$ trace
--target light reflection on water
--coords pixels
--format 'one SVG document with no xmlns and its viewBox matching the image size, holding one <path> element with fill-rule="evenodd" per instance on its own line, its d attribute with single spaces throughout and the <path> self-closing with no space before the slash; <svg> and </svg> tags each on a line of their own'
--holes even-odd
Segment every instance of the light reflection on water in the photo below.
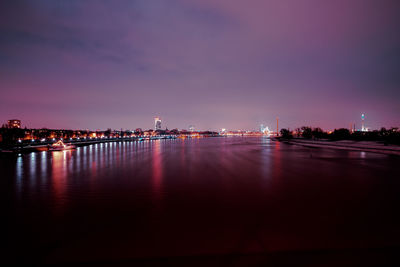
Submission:
<svg viewBox="0 0 400 267">
<path fill-rule="evenodd" d="M 400 176 L 399 158 L 354 151 L 342 151 L 304 148 L 273 141 L 267 138 L 205 138 L 189 140 L 159 140 L 155 141 L 107 143 L 80 147 L 71 151 L 41 152 L 3 158 L 2 171 L 9 174 L 12 202 L 18 215 L 15 219 L 21 224 L 9 230 L 16 235 L 23 228 L 38 248 L 57 243 L 62 249 L 64 240 L 70 240 L 68 253 L 60 254 L 67 258 L 79 255 L 80 251 L 87 251 L 92 258 L 101 257 L 93 248 L 102 248 L 105 254 L 121 253 L 109 244 L 116 244 L 131 256 L 143 253 L 158 256 L 181 251 L 183 255 L 207 253 L 268 250 L 273 251 L 296 249 L 354 246 L 361 243 L 376 247 L 387 244 L 400 244 L 400 234 L 397 229 L 400 219 L 397 213 L 392 212 L 400 202 L 400 180 L 391 178 Z M 331 229 L 337 229 L 346 235 L 338 235 Z M 14 240 L 21 242 L 25 241 L 25 235 Z M 252 243 L 256 235 L 259 245 Z M 151 238 L 156 239 L 156 243 L 148 242 Z"/>
<path fill-rule="evenodd" d="M 44 151 L 40 153 L 40 159 L 41 157 L 40 166 L 40 171 L 41 169 L 40 176 L 43 183 L 46 180 L 47 176 L 47 155 L 48 155 L 46 151 Z"/>
<path fill-rule="evenodd" d="M 67 161 L 70 161 L 71 151 L 52 151 L 52 159 L 51 164 L 52 176 L 51 174 L 52 180 L 53 190 L 55 199 L 53 200 L 57 203 L 57 207 L 62 209 L 65 204 L 66 200 L 66 196 L 68 184 L 68 177 L 67 179 L 68 174 Z"/>
<path fill-rule="evenodd" d="M 173 164 L 174 168 L 168 167 L 168 169 L 180 170 L 174 176 L 179 175 L 183 177 L 196 177 L 196 173 L 203 173 L 202 166 L 212 167 L 213 174 L 222 177 L 227 183 L 233 177 L 242 173 L 233 170 L 237 167 L 249 173 L 257 173 L 264 179 L 280 178 L 285 170 L 284 162 L 294 165 L 300 165 L 314 157 L 316 160 L 340 157 L 354 159 L 383 158 L 388 156 L 358 152 L 348 151 L 312 150 L 305 148 L 288 146 L 279 142 L 275 142 L 268 138 L 261 138 L 256 146 L 249 143 L 248 139 L 240 140 L 223 138 L 218 140 L 218 144 L 209 144 L 207 140 L 198 139 L 190 140 L 155 140 L 157 141 L 104 143 L 81 147 L 71 151 L 61 151 L 32 153 L 16 157 L 15 168 L 15 176 L 16 194 L 23 194 L 23 189 L 28 190 L 38 187 L 36 182 L 40 181 L 42 193 L 46 193 L 49 189 L 45 184 L 52 184 L 56 202 L 63 202 L 66 198 L 70 197 L 67 192 L 71 177 L 80 177 L 74 182 L 99 186 L 95 180 L 104 181 L 114 178 L 118 184 L 122 177 L 132 174 L 132 179 L 144 182 L 136 177 L 138 173 L 150 177 L 152 197 L 159 199 L 163 195 L 164 163 L 167 159 L 169 164 Z M 333 167 L 332 162 L 326 161 L 321 163 L 328 169 Z M 360 165 L 365 165 L 365 161 L 360 161 Z M 118 174 L 117 178 L 112 176 Z"/>
<path fill-rule="evenodd" d="M 15 180 L 16 186 L 16 194 L 19 195 L 21 194 L 22 187 L 23 181 L 23 172 L 24 174 L 23 167 L 23 158 L 20 156 L 18 156 L 16 162 L 16 182 Z"/>
<path fill-rule="evenodd" d="M 158 199 L 161 198 L 162 194 L 162 181 L 163 171 L 162 160 L 161 141 L 157 140 L 151 143 L 152 147 L 152 176 L 153 192 L 154 196 Z"/>
</svg>

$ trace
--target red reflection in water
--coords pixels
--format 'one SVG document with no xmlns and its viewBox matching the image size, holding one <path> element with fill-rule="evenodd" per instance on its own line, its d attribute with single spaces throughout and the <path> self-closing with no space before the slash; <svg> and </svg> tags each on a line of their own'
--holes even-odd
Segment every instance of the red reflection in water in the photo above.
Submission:
<svg viewBox="0 0 400 267">
<path fill-rule="evenodd" d="M 282 169 L 281 152 L 281 143 L 277 141 L 275 141 L 275 145 L 273 161 L 273 165 L 272 169 L 273 177 L 281 177 L 282 173 Z"/>
<path fill-rule="evenodd" d="M 156 199 L 160 199 L 161 197 L 162 178 L 163 174 L 162 169 L 162 161 L 161 148 L 161 144 L 160 140 L 156 140 L 158 141 L 154 141 L 153 145 L 152 162 L 152 184 L 153 194 Z"/>
<path fill-rule="evenodd" d="M 55 200 L 55 206 L 58 212 L 62 209 L 65 204 L 66 183 L 67 175 L 67 156 L 68 151 L 58 151 L 56 152 L 52 152 L 52 181 Z"/>
</svg>

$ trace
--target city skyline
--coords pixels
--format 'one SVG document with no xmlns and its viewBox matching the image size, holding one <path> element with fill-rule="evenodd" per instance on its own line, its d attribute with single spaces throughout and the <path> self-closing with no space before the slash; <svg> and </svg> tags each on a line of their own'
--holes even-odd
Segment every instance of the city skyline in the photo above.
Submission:
<svg viewBox="0 0 400 267">
<path fill-rule="evenodd" d="M 365 126 L 371 129 L 398 127 L 400 123 L 400 48 L 400 22 L 398 1 L 311 1 L 191 1 L 144 1 L 143 2 L 121 1 L 111 3 L 104 1 L 88 2 L 18 1 L 0 3 L 0 78 L 1 82 L 0 121 L 16 118 L 29 128 L 114 129 L 153 128 L 155 113 L 163 118 L 163 127 L 185 129 L 191 124 L 202 130 L 237 129 L 257 129 L 260 123 L 275 129 L 275 117 L 279 117 L 280 128 L 294 128 L 306 125 L 325 129 L 348 128 L 352 124 L 360 125 L 360 114 L 366 114 Z"/>
<path fill-rule="evenodd" d="M 225 130 L 234 131 L 247 131 L 258 132 L 256 131 L 265 132 L 279 132 L 280 128 L 278 122 L 278 116 L 276 119 L 276 124 L 275 128 L 271 127 L 271 131 L 268 125 L 261 124 L 256 126 L 256 128 L 240 129 L 226 128 L 222 127 L 218 129 L 198 129 L 198 131 L 227 131 Z M 370 131 L 379 130 L 386 127 L 380 127 L 374 129 L 365 124 L 365 115 L 366 114 L 362 113 L 359 122 L 350 123 L 348 129 L 351 131 L 357 131 L 366 132 Z M 49 127 L 27 127 L 27 125 L 23 125 L 19 119 L 10 119 L 1 127 L 16 128 L 24 128 L 49 129 Z M 168 126 L 163 128 L 161 123 L 162 123 L 161 117 L 157 116 L 158 117 L 154 117 L 154 121 L 153 128 L 143 128 L 143 129 L 148 130 L 168 130 Z M 294 127 L 287 127 L 283 129 L 293 130 L 298 129 L 302 127 L 321 128 L 320 126 L 312 125 L 302 125 Z M 189 125 L 185 128 L 171 127 L 169 129 L 187 130 L 187 131 L 191 132 L 195 131 L 195 125 Z M 141 127 L 136 126 L 128 128 L 114 128 L 108 127 L 107 129 L 117 130 L 121 130 L 134 131 L 134 129 L 142 129 Z M 98 128 L 96 129 L 84 128 L 76 129 L 70 128 L 60 128 L 58 129 L 79 130 L 85 130 L 83 129 L 94 131 L 99 130 L 97 131 L 106 130 Z M 347 127 L 341 127 L 337 128 L 325 128 L 321 130 L 331 131 L 337 129 L 342 129 Z M 387 129 L 394 128 L 398 129 L 400 127 L 391 126 Z M 257 126 L 259 129 L 257 130 Z"/>
</svg>

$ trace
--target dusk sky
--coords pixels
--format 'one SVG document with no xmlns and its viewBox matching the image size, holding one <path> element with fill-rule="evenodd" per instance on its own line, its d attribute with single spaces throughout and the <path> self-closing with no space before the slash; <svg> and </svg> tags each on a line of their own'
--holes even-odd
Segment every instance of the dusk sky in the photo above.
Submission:
<svg viewBox="0 0 400 267">
<path fill-rule="evenodd" d="M 22 120 L 22 126 L 77 129 L 118 129 L 153 128 L 153 117 L 162 117 L 163 127 L 185 129 L 194 124 L 197 129 L 257 129 L 261 123 L 275 129 L 277 115 L 280 120 L 280 127 L 319 126 L 325 129 L 347 127 L 354 122 L 359 129 L 361 113 L 365 113 L 367 127 L 373 128 L 400 126 L 400 1 L 374 0 L 312 0 L 306 1 L 226 0 L 60 1 L 0 1 L 0 122 L 16 118 Z"/>
</svg>

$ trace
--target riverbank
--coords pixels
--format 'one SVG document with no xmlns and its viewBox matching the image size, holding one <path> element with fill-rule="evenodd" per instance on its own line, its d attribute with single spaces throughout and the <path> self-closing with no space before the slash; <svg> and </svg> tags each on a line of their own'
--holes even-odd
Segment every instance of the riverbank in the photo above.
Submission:
<svg viewBox="0 0 400 267">
<path fill-rule="evenodd" d="M 283 139 L 279 139 L 279 141 L 294 145 L 298 145 L 315 148 L 324 148 L 345 150 L 360 151 L 376 153 L 395 155 L 400 155 L 400 146 L 396 145 L 386 145 L 383 143 L 371 141 L 364 141 L 342 140 L 338 141 L 322 140 L 316 140 L 296 138 L 290 139 Z"/>
<path fill-rule="evenodd" d="M 84 138 L 78 139 L 80 138 L 65 140 L 60 139 L 66 144 L 70 144 L 76 146 L 76 147 L 89 145 L 101 143 L 118 142 L 137 141 L 146 141 L 164 139 L 175 139 L 181 137 L 173 136 L 157 136 L 153 137 L 135 137 L 113 138 Z M 55 140 L 47 140 L 43 142 L 37 141 L 39 142 L 32 142 L 32 144 L 18 144 L 14 146 L 11 146 L 7 148 L 0 149 L 0 152 L 7 153 L 21 153 L 39 151 L 45 151 L 49 150 L 49 146 L 55 142 Z"/>
</svg>

